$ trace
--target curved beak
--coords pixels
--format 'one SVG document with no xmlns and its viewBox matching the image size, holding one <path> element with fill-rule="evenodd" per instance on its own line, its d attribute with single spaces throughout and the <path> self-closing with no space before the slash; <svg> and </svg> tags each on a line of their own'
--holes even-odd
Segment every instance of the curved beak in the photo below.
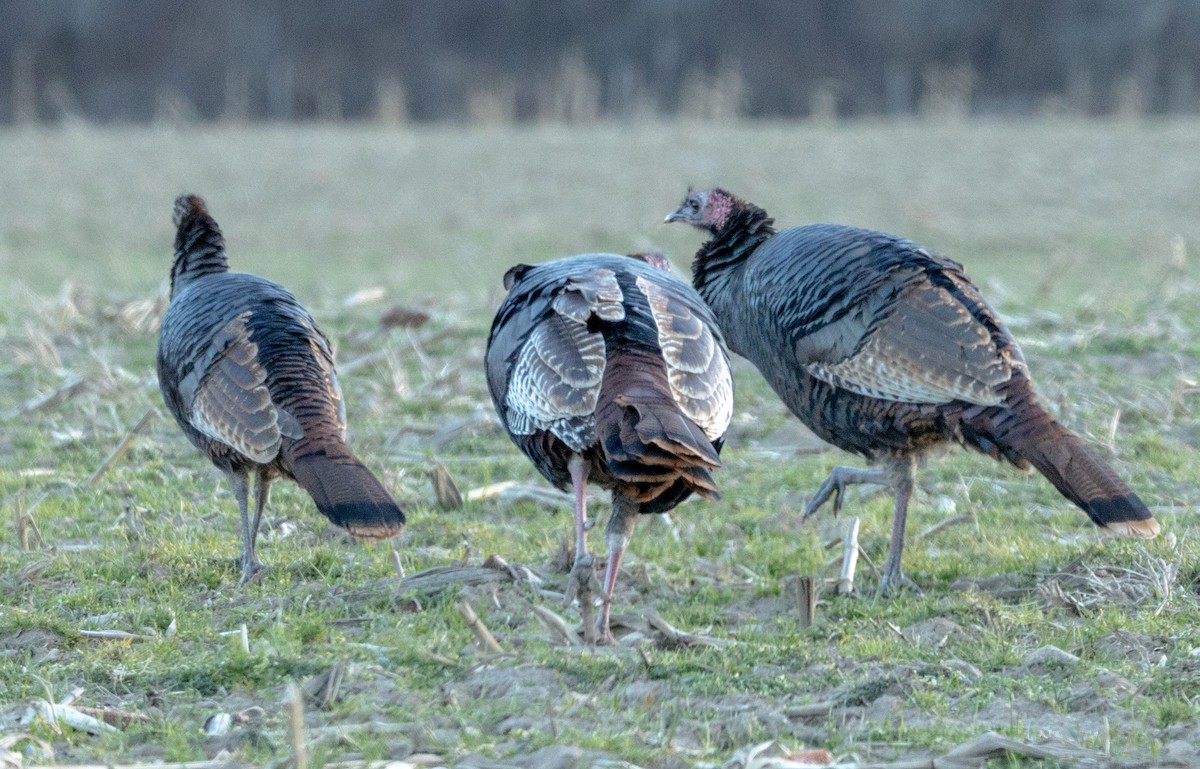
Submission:
<svg viewBox="0 0 1200 769">
<path fill-rule="evenodd" d="M 678 221 L 684 221 L 688 218 L 688 214 L 683 207 L 682 207 L 667 215 L 664 220 L 664 223 L 670 223 Z"/>
</svg>

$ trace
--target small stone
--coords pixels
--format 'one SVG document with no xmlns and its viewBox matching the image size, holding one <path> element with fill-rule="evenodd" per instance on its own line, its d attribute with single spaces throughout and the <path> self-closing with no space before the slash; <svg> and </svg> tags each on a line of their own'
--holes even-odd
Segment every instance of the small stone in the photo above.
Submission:
<svg viewBox="0 0 1200 769">
<path fill-rule="evenodd" d="M 505 735 L 515 731 L 527 732 L 533 729 L 535 724 L 534 719 L 527 716 L 514 715 L 506 718 L 500 721 L 493 730 L 495 734 Z"/>
<path fill-rule="evenodd" d="M 1023 665 L 1027 668 L 1039 668 L 1060 667 L 1067 668 L 1077 666 L 1080 661 L 1079 657 L 1052 645 L 1046 645 L 1033 651 L 1024 658 Z"/>
<path fill-rule="evenodd" d="M 514 764 L 532 769 L 577 769 L 594 766 L 602 760 L 612 757 L 595 751 L 572 746 L 553 745 L 545 747 L 525 756 L 515 757 Z"/>
<path fill-rule="evenodd" d="M 957 510 L 956 502 L 950 497 L 946 495 L 939 495 L 933 499 L 934 510 L 940 515 L 947 517 L 954 515 Z"/>
<path fill-rule="evenodd" d="M 233 717 L 233 721 L 238 724 L 256 724 L 261 722 L 265 716 L 265 710 L 258 706 L 251 706 L 239 712 Z"/>
<path fill-rule="evenodd" d="M 206 735 L 211 737 L 225 735 L 230 731 L 233 720 L 229 713 L 221 712 L 211 716 L 204 722 L 203 729 Z"/>
<path fill-rule="evenodd" d="M 707 735 L 707 727 L 702 723 L 683 721 L 673 731 L 665 747 L 677 754 L 698 755 L 702 754 L 705 748 L 703 739 L 699 735 Z"/>
<path fill-rule="evenodd" d="M 1182 766 L 1195 767 L 1200 757 L 1197 748 L 1187 741 L 1183 740 L 1173 740 L 1164 746 L 1162 756 L 1168 762 Z"/>
<path fill-rule="evenodd" d="M 1107 697 L 1102 696 L 1098 693 L 1096 683 L 1089 681 L 1077 681 L 1070 686 L 1064 699 L 1065 704 L 1071 712 L 1104 712 L 1110 707 L 1111 703 Z"/>
<path fill-rule="evenodd" d="M 896 724 L 904 721 L 905 698 L 894 694 L 884 694 L 870 703 L 866 703 L 862 711 L 862 719 L 864 723 L 881 724 Z"/>
<path fill-rule="evenodd" d="M 902 629 L 902 635 L 915 645 L 925 649 L 934 649 L 942 647 L 952 638 L 959 639 L 965 634 L 962 627 L 950 620 L 940 617 L 935 617 Z"/>
<path fill-rule="evenodd" d="M 1120 695 L 1131 694 L 1137 691 L 1138 687 L 1126 678 L 1106 669 L 1101 669 L 1096 676 L 1096 683 L 1104 690 L 1111 693 Z"/>
<path fill-rule="evenodd" d="M 243 728 L 231 732 L 227 735 L 213 740 L 210 744 L 210 748 L 219 751 L 226 751 L 234 753 L 248 749 L 261 750 L 274 753 L 276 749 L 273 743 L 259 730 L 252 728 Z"/>
<path fill-rule="evenodd" d="M 976 682 L 981 679 L 983 675 L 979 668 L 965 661 L 957 659 L 949 659 L 942 662 L 942 667 L 956 672 L 963 676 L 969 682 Z"/>
</svg>

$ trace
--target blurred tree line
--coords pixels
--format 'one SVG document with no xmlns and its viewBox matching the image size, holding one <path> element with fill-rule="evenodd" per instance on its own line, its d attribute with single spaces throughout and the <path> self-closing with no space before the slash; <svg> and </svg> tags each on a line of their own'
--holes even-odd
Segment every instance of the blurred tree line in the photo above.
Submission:
<svg viewBox="0 0 1200 769">
<path fill-rule="evenodd" d="M 939 116 L 1061 114 L 1084 115 L 1195 113 L 1200 110 L 1200 0 L 575 0 L 206 0 L 202 3 L 149 0 L 0 0 L 0 123 L 87 121 L 95 122 L 308 120 L 449 121 L 475 122 L 616 120 L 675 116 L 693 119 L 880 116 L 931 114 Z"/>
</svg>

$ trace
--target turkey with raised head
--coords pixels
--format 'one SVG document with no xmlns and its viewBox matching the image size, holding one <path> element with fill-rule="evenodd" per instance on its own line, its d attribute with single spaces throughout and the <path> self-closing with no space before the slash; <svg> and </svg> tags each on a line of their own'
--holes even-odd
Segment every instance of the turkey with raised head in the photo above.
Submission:
<svg viewBox="0 0 1200 769">
<path fill-rule="evenodd" d="M 711 472 L 720 467 L 719 453 L 732 411 L 733 386 L 725 346 L 710 312 L 693 288 L 650 261 L 610 254 L 583 254 L 534 266 L 518 265 L 504 275 L 508 296 L 499 308 L 489 335 L 485 364 L 493 404 L 512 439 L 551 483 L 575 494 L 575 560 L 568 591 L 579 599 L 588 638 L 611 644 L 610 608 L 618 571 L 638 513 L 666 513 L 694 492 L 709 499 L 718 497 Z M 606 530 L 608 554 L 603 584 L 603 609 L 593 629 L 591 618 L 592 559 L 587 550 L 586 484 L 590 481 L 612 490 L 612 511 Z"/>
<path fill-rule="evenodd" d="M 242 532 L 241 580 L 243 584 L 263 568 L 255 553 L 256 536 L 273 478 L 292 478 L 308 492 L 319 510 L 334 523 L 358 538 L 380 539 L 400 532 L 405 516 L 390 494 L 346 445 L 345 408 L 329 343 L 305 308 L 283 286 L 255 275 L 229 271 L 224 236 L 199 197 L 185 194 L 175 201 L 174 222 L 177 228 L 169 305 L 161 326 L 157 357 L 158 379 L 165 402 L 187 438 L 227 476 L 240 509 Z M 249 476 L 255 475 L 253 519 L 248 512 Z"/>
<path fill-rule="evenodd" d="M 1024 357 L 1012 335 L 956 262 L 904 239 L 880 232 L 833 224 L 816 224 L 776 231 L 767 212 L 721 189 L 691 191 L 666 221 L 690 223 L 710 235 L 693 262 L 693 284 L 712 309 L 732 349 L 752 361 L 788 407 L 823 440 L 869 459 L 877 469 L 835 468 L 810 501 L 804 517 L 811 515 L 832 495 L 836 513 L 848 483 L 890 484 L 895 500 L 891 539 L 880 587 L 884 592 L 904 581 L 901 564 L 906 514 L 918 460 L 932 447 L 957 442 L 1024 469 L 1032 465 L 1098 525 L 1120 535 L 1150 538 L 1160 530 L 1148 509 L 1109 466 L 1039 404 Z"/>
</svg>

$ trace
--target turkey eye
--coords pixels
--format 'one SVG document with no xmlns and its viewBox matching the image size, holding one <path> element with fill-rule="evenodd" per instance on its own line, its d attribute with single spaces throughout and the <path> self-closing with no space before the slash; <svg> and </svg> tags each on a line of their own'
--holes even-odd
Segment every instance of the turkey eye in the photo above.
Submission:
<svg viewBox="0 0 1200 769">
<path fill-rule="evenodd" d="M 698 210 L 699 206 L 698 202 L 695 200 L 690 200 L 688 203 L 689 208 L 693 210 L 693 211 Z"/>
</svg>

